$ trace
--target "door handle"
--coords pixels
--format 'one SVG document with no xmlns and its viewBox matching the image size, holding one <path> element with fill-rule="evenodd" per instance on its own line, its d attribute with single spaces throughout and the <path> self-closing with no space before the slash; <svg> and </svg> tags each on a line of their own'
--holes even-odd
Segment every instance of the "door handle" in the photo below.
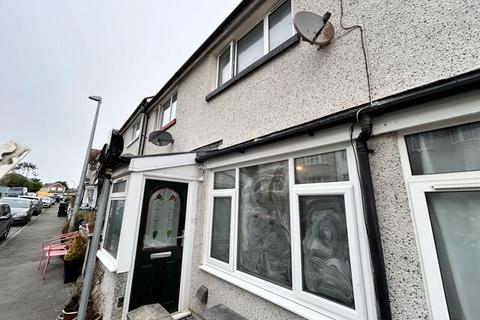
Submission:
<svg viewBox="0 0 480 320">
<path fill-rule="evenodd" d="M 157 259 L 170 257 L 172 254 L 172 252 L 170 251 L 166 252 L 152 253 L 150 256 L 151 261 L 152 260 Z"/>
</svg>

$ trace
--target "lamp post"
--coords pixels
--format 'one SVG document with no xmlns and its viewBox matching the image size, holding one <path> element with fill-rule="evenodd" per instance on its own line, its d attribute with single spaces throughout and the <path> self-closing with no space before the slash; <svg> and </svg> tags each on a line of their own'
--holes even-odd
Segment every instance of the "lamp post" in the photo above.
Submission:
<svg viewBox="0 0 480 320">
<path fill-rule="evenodd" d="M 85 178 L 88 166 L 89 159 L 93 141 L 98 117 L 102 100 L 101 96 L 89 96 L 89 99 L 97 102 L 97 106 L 95 116 L 92 127 L 88 146 L 83 166 L 82 172 L 80 177 L 79 184 L 76 197 L 74 206 L 72 216 L 70 220 L 70 231 L 73 231 L 75 217 L 77 213 L 83 197 L 84 192 Z"/>
</svg>

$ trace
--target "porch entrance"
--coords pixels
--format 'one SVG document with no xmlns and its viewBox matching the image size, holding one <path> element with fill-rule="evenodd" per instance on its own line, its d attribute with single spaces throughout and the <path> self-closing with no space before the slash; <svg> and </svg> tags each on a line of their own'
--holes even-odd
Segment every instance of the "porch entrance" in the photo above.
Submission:
<svg viewBox="0 0 480 320">
<path fill-rule="evenodd" d="M 183 235 L 185 223 L 185 218 L 188 184 L 146 179 L 142 208 L 141 219 L 129 307 L 130 310 L 149 304 L 158 303 L 171 313 L 178 311 L 183 247 Z"/>
</svg>

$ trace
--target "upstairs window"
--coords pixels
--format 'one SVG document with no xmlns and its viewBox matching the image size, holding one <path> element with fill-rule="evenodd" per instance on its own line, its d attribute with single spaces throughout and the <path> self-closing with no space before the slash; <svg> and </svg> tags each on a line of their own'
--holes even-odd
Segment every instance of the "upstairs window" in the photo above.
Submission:
<svg viewBox="0 0 480 320">
<path fill-rule="evenodd" d="M 260 58 L 264 55 L 264 45 L 263 34 L 264 32 L 263 27 L 263 23 L 260 23 L 256 26 L 238 41 L 237 46 L 237 72 L 240 72 Z"/>
<path fill-rule="evenodd" d="M 157 115 L 157 129 L 166 129 L 166 127 L 174 123 L 174 121 L 176 118 L 177 99 L 177 95 L 176 93 L 170 97 L 159 109 Z"/>
<path fill-rule="evenodd" d="M 233 77 L 247 68 L 265 55 L 279 46 L 293 35 L 293 30 L 291 4 L 291 0 L 287 0 L 275 7 L 257 24 L 248 32 L 236 40 L 231 42 L 218 56 L 217 61 L 218 65 L 217 86 L 221 86 Z"/>
<path fill-rule="evenodd" d="M 140 135 L 140 121 L 138 121 L 134 123 L 131 128 L 131 132 L 130 141 L 133 141 L 137 139 Z"/>
<path fill-rule="evenodd" d="M 232 61 L 233 51 L 233 44 L 231 44 L 225 48 L 223 52 L 219 55 L 218 60 L 218 85 L 221 85 L 233 77 L 233 65 Z"/>
</svg>

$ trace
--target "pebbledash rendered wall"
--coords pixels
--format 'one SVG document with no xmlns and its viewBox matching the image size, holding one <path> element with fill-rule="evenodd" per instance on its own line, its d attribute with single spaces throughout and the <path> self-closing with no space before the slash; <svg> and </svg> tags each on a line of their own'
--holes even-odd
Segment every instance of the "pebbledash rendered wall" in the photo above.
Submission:
<svg viewBox="0 0 480 320">
<path fill-rule="evenodd" d="M 368 101 L 365 67 L 359 30 L 346 31 L 340 25 L 340 1 L 292 0 L 293 12 L 307 10 L 322 14 L 326 11 L 332 12 L 331 20 L 336 30 L 335 38 L 329 46 L 320 50 L 304 42 L 294 46 L 272 61 L 208 102 L 204 97 L 214 89 L 216 62 L 214 55 L 208 55 L 178 83 L 177 123 L 169 129 L 175 140 L 173 145 L 158 147 L 146 142 L 145 154 L 186 151 L 223 139 L 223 147 L 231 145 L 359 105 Z M 364 28 L 369 59 L 373 99 L 381 98 L 438 80 L 480 68 L 480 3 L 476 0 L 412 1 L 344 0 L 343 26 L 361 24 Z M 394 319 L 428 319 L 429 315 L 419 257 L 401 168 L 396 133 L 373 137 L 369 143 L 375 152 L 370 158 L 384 250 L 391 304 Z M 191 309 L 199 313 L 204 307 L 193 297 L 201 284 L 209 288 L 208 307 L 221 302 L 248 319 L 300 319 L 296 315 L 220 279 L 198 269 L 202 263 L 205 204 L 208 180 L 199 186 L 191 292 Z M 156 108 L 150 112 L 147 134 L 154 129 Z"/>
<path fill-rule="evenodd" d="M 331 20 L 336 31 L 332 44 L 318 51 L 306 42 L 296 45 L 211 100 L 207 102 L 204 97 L 215 88 L 216 57 L 209 54 L 178 83 L 177 123 L 167 130 L 175 137 L 175 143 L 166 147 L 158 147 L 148 142 L 145 147 L 145 154 L 186 151 L 223 139 L 223 147 L 234 144 L 356 106 L 368 101 L 366 78 L 360 35 L 357 29 L 347 32 L 340 27 L 340 0 L 292 0 L 293 11 L 306 10 L 322 14 L 326 11 L 332 12 Z M 448 78 L 480 67 L 480 3 L 476 0 L 411 1 L 397 0 L 393 1 L 373 0 L 358 1 L 344 0 L 344 26 L 359 24 L 364 25 L 371 73 L 373 99 L 381 98 L 441 79 Z M 150 114 L 148 133 L 153 130 L 156 108 Z"/>
</svg>

